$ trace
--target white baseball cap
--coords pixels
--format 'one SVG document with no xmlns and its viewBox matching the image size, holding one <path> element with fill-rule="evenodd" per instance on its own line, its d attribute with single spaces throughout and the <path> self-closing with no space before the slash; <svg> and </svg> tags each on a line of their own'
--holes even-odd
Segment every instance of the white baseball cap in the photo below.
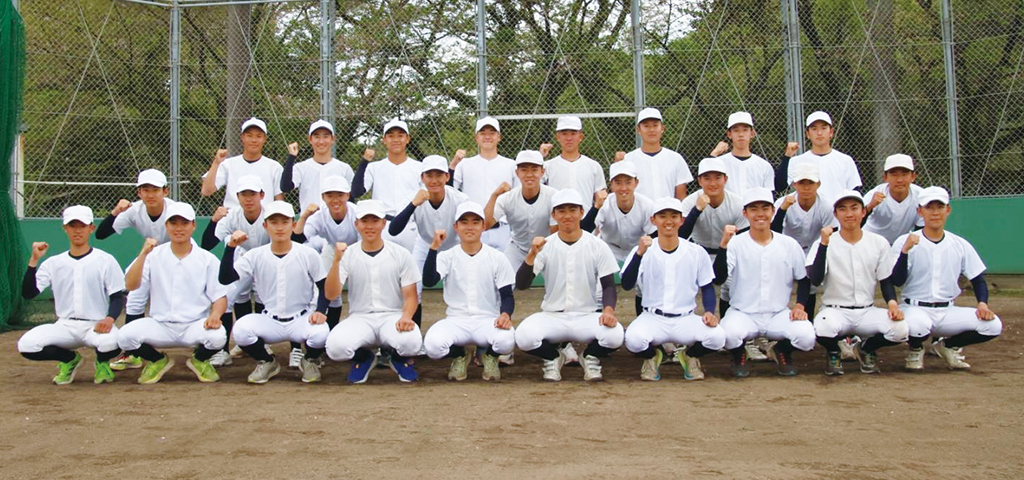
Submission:
<svg viewBox="0 0 1024 480">
<path fill-rule="evenodd" d="M 887 172 L 892 169 L 897 168 L 903 168 L 910 171 L 914 171 L 914 163 L 912 159 L 909 155 L 901 154 L 895 154 L 887 157 L 884 163 L 884 171 Z"/>
<path fill-rule="evenodd" d="M 709 172 L 717 172 L 728 175 L 727 169 L 725 163 L 719 158 L 709 157 L 701 160 L 698 169 L 698 176 L 702 175 Z"/>
<path fill-rule="evenodd" d="M 63 225 L 67 225 L 73 221 L 77 220 L 87 225 L 93 223 L 94 219 L 93 213 L 90 207 L 81 205 L 77 205 L 66 208 L 62 213 L 63 220 Z"/>
<path fill-rule="evenodd" d="M 609 179 L 613 179 L 619 175 L 626 175 L 633 178 L 637 178 L 637 174 L 636 165 L 630 161 L 619 161 L 611 164 L 609 168 Z"/>
<path fill-rule="evenodd" d="M 808 116 L 806 122 L 806 127 L 810 127 L 814 122 L 819 121 L 825 121 L 829 126 L 833 125 L 832 119 L 829 114 L 823 111 L 815 111 Z"/>
<path fill-rule="evenodd" d="M 279 200 L 270 203 L 266 208 L 264 212 L 264 218 L 267 219 L 274 215 L 281 215 L 294 220 L 295 212 L 293 207 L 290 203 Z"/>
<path fill-rule="evenodd" d="M 409 131 L 407 123 L 397 118 L 394 118 L 386 123 L 383 128 L 382 134 L 386 134 L 390 130 L 394 128 L 398 128 L 402 130 L 408 135 Z"/>
<path fill-rule="evenodd" d="M 551 207 L 552 210 L 561 205 L 576 205 L 582 208 L 584 205 L 581 196 L 575 189 L 567 188 L 568 189 L 561 190 L 557 192 L 552 196 Z"/>
<path fill-rule="evenodd" d="M 172 218 L 177 217 L 181 217 L 188 221 L 194 221 L 196 216 L 194 208 L 190 204 L 183 202 L 175 202 L 169 206 L 167 216 L 168 221 Z"/>
<path fill-rule="evenodd" d="M 930 186 L 923 189 L 918 196 L 918 206 L 925 207 L 929 202 L 938 201 L 945 205 L 950 205 L 950 200 L 949 193 L 944 188 L 937 186 Z"/>
<path fill-rule="evenodd" d="M 262 179 L 256 175 L 244 175 L 238 179 L 235 190 L 236 194 L 243 191 L 264 192 L 264 187 Z"/>
<path fill-rule="evenodd" d="M 310 125 L 308 133 L 311 136 L 316 130 L 322 128 L 327 129 L 333 136 L 335 132 L 332 124 L 324 120 L 320 119 L 315 121 Z"/>
<path fill-rule="evenodd" d="M 321 195 L 328 192 L 332 192 L 351 193 L 351 188 L 349 182 L 344 177 L 337 175 L 332 175 L 321 180 L 320 187 L 320 191 Z"/>
<path fill-rule="evenodd" d="M 810 180 L 814 182 L 820 182 L 820 170 L 817 165 L 810 163 L 802 163 L 793 167 L 793 184 L 802 180 Z"/>
<path fill-rule="evenodd" d="M 456 220 L 460 219 L 467 214 L 473 214 L 478 216 L 482 219 L 485 218 L 483 207 L 476 202 L 468 201 L 459 204 L 456 210 Z"/>
<path fill-rule="evenodd" d="M 447 159 L 439 155 L 429 155 L 422 160 L 421 173 L 425 173 L 432 170 L 438 170 L 447 173 L 449 172 L 449 167 Z"/>
<path fill-rule="evenodd" d="M 728 118 L 727 129 L 731 129 L 734 125 L 741 124 L 745 124 L 753 128 L 753 122 L 751 114 L 743 111 L 731 113 Z"/>
<path fill-rule="evenodd" d="M 386 212 L 383 203 L 377 200 L 362 200 L 357 203 L 355 214 L 357 220 L 369 215 L 377 217 L 382 219 L 386 218 Z"/>
<path fill-rule="evenodd" d="M 576 116 L 562 116 L 557 119 L 556 131 L 570 130 L 574 130 L 579 131 L 583 130 L 582 122 L 580 118 Z"/>
<path fill-rule="evenodd" d="M 638 113 L 637 118 L 637 123 L 638 125 L 645 120 L 650 119 L 656 119 L 663 122 L 663 118 L 660 111 L 657 108 L 648 107 L 643 109 Z"/>
<path fill-rule="evenodd" d="M 652 211 L 652 216 L 664 210 L 672 210 L 684 214 L 683 209 L 682 202 L 673 197 L 661 197 L 655 201 Z"/>
<path fill-rule="evenodd" d="M 744 192 L 743 199 L 743 206 L 745 207 L 753 203 L 764 202 L 773 205 L 773 198 L 772 191 L 763 187 L 753 187 L 748 189 Z"/>
<path fill-rule="evenodd" d="M 857 200 L 863 207 L 864 203 L 863 198 L 861 194 L 854 190 L 845 190 L 839 194 L 833 202 L 833 209 L 843 200 L 851 198 Z"/>
<path fill-rule="evenodd" d="M 140 172 L 137 178 L 137 186 L 150 185 L 160 188 L 166 187 L 167 181 L 165 174 L 158 170 L 154 169 L 148 169 Z"/>
<path fill-rule="evenodd" d="M 517 166 L 525 164 L 532 164 L 544 167 L 544 162 L 543 157 L 539 151 L 533 150 L 525 150 L 518 153 L 515 162 Z"/>
<path fill-rule="evenodd" d="M 475 133 L 480 131 L 484 126 L 490 126 L 496 130 L 496 131 L 500 132 L 500 128 L 499 123 L 497 119 L 493 117 L 488 116 L 477 120 L 475 128 Z"/>
<path fill-rule="evenodd" d="M 242 123 L 241 128 L 241 132 L 245 132 L 249 127 L 256 127 L 263 131 L 265 134 L 268 133 L 266 123 L 258 118 L 252 117 Z"/>
</svg>

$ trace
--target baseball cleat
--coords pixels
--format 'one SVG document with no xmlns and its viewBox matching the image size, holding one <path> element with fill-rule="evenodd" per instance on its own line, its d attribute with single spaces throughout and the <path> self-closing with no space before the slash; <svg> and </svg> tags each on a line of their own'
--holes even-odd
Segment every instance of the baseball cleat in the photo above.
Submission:
<svg viewBox="0 0 1024 480">
<path fill-rule="evenodd" d="M 205 383 L 211 383 L 219 381 L 220 377 L 210 360 L 204 361 L 199 361 L 193 354 L 186 362 L 186 367 L 195 374 L 199 381 Z"/>
<path fill-rule="evenodd" d="M 739 357 L 733 356 L 731 362 L 731 372 L 733 377 L 740 378 L 750 377 L 750 372 L 748 364 L 747 366 L 748 354 L 751 347 L 760 354 L 764 356 L 757 347 L 748 343 L 744 348 Z"/>
<path fill-rule="evenodd" d="M 95 364 L 94 383 L 99 384 L 112 382 L 114 379 L 114 373 L 109 364 L 109 362 L 101 362 L 97 361 Z"/>
<path fill-rule="evenodd" d="M 375 357 L 371 356 L 369 359 L 359 362 L 352 362 L 352 366 L 347 378 L 347 382 L 354 384 L 361 384 L 366 382 L 370 373 L 378 363 Z"/>
<path fill-rule="evenodd" d="M 500 364 L 508 365 L 509 366 L 514 365 L 515 361 L 514 356 L 514 352 L 508 354 L 500 355 L 498 358 Z"/>
<path fill-rule="evenodd" d="M 301 348 L 294 348 L 290 350 L 288 368 L 300 369 L 302 364 L 302 360 L 304 355 Z"/>
<path fill-rule="evenodd" d="M 581 360 L 581 365 L 584 371 L 584 380 L 590 382 L 603 381 L 602 368 L 600 364 L 600 360 L 596 357 L 592 355 L 585 355 Z"/>
<path fill-rule="evenodd" d="M 880 373 L 880 370 L 877 364 L 877 354 L 874 352 L 866 352 L 862 351 L 862 346 L 861 342 L 854 345 L 854 351 L 860 366 L 860 371 L 867 374 Z"/>
<path fill-rule="evenodd" d="M 567 365 L 580 364 L 580 358 L 571 342 L 567 342 L 565 347 L 560 350 L 564 357 L 564 361 L 563 366 Z"/>
<path fill-rule="evenodd" d="M 858 358 L 854 350 L 854 344 L 860 342 L 855 342 L 854 338 L 848 337 L 839 341 L 839 345 L 841 354 L 841 360 L 854 360 Z"/>
<path fill-rule="evenodd" d="M 500 380 L 501 375 L 499 365 L 500 358 L 484 353 L 481 358 L 483 366 L 483 373 L 482 377 L 484 381 L 496 380 Z"/>
<path fill-rule="evenodd" d="M 647 381 L 657 381 L 661 379 L 660 374 L 660 366 L 664 357 L 661 348 L 656 348 L 654 357 L 644 360 L 641 366 L 640 379 Z"/>
<path fill-rule="evenodd" d="M 300 369 L 302 373 L 302 382 L 307 383 L 313 383 L 321 381 L 320 367 L 318 360 L 312 360 L 302 357 L 300 360 Z"/>
<path fill-rule="evenodd" d="M 681 347 L 676 350 L 675 355 L 683 370 L 684 379 L 689 380 L 704 380 L 704 373 L 699 359 L 686 355 L 686 347 Z"/>
<path fill-rule="evenodd" d="M 464 355 L 454 359 L 451 364 L 448 376 L 448 380 L 461 381 L 467 379 L 467 370 L 470 359 L 468 355 Z"/>
<path fill-rule="evenodd" d="M 263 384 L 268 382 L 269 380 L 280 372 L 280 365 L 274 360 L 270 361 L 258 361 L 252 373 L 248 377 L 248 382 L 255 384 Z"/>
<path fill-rule="evenodd" d="M 112 370 L 121 371 L 128 369 L 137 369 L 143 367 L 143 360 L 138 357 L 128 355 L 123 353 L 109 362 Z"/>
<path fill-rule="evenodd" d="M 166 354 L 162 358 L 154 362 L 147 362 L 142 371 L 137 381 L 140 384 L 154 384 L 160 381 L 161 377 L 175 364 Z"/>
<path fill-rule="evenodd" d="M 923 347 L 918 349 L 910 349 L 905 360 L 905 369 L 909 371 L 918 371 L 924 369 L 924 360 L 925 352 Z"/>
<path fill-rule="evenodd" d="M 406 383 L 418 381 L 418 374 L 413 364 L 402 358 L 396 355 L 392 355 L 390 361 L 390 368 L 397 374 L 400 381 Z"/>
<path fill-rule="evenodd" d="M 210 360 L 210 364 L 215 367 L 219 367 L 231 365 L 233 362 L 232 357 L 229 353 L 224 350 L 220 350 L 212 356 Z"/>
<path fill-rule="evenodd" d="M 768 357 L 761 351 L 756 340 L 753 342 L 747 342 L 745 345 L 745 361 L 767 361 Z M 744 369 L 746 366 L 744 361 L 744 363 Z"/>
<path fill-rule="evenodd" d="M 792 363 L 792 352 L 778 352 L 774 351 L 774 343 L 770 348 L 769 355 L 777 365 L 777 373 L 782 376 L 793 376 L 797 375 L 798 371 Z"/>
<path fill-rule="evenodd" d="M 964 359 L 963 351 L 962 347 L 954 348 L 946 347 L 943 340 L 932 344 L 933 351 L 941 358 L 947 362 L 949 369 L 954 370 L 959 369 L 964 370 L 972 368 Z"/>
<path fill-rule="evenodd" d="M 64 385 L 72 383 L 78 368 L 82 365 L 83 357 L 76 351 L 74 359 L 68 362 L 58 362 L 58 373 L 52 380 L 55 385 Z"/>
<path fill-rule="evenodd" d="M 561 376 L 560 371 L 564 365 L 565 359 L 561 350 L 559 350 L 559 354 L 557 358 L 552 360 L 543 360 L 543 364 L 542 368 L 544 380 L 555 382 L 561 381 Z"/>
<path fill-rule="evenodd" d="M 824 374 L 830 376 L 840 376 L 844 374 L 842 363 L 842 358 L 840 353 L 828 353 L 827 351 L 825 361 L 826 359 Z"/>
<path fill-rule="evenodd" d="M 244 351 L 242 350 L 240 346 L 236 345 L 230 349 L 229 353 L 230 357 L 235 358 L 239 358 L 245 355 Z"/>
</svg>

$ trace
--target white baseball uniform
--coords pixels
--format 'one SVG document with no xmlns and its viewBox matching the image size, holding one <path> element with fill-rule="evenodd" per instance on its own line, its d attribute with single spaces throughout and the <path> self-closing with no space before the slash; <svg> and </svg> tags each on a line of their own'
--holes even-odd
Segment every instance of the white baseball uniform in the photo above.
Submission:
<svg viewBox="0 0 1024 480">
<path fill-rule="evenodd" d="M 142 271 L 141 285 L 138 290 L 151 299 L 150 316 L 138 319 L 124 326 L 118 333 L 118 344 L 123 350 L 130 351 L 138 349 L 145 343 L 157 348 L 170 347 L 191 347 L 202 344 L 208 350 L 221 350 L 227 342 L 224 326 L 214 329 L 206 329 L 204 324 L 210 313 L 211 304 L 226 296 L 229 288 L 218 282 L 219 258 L 198 246 L 195 241 L 191 241 L 191 252 L 180 260 L 173 252 L 169 243 L 155 247 L 146 258 Z"/>
<path fill-rule="evenodd" d="M 804 210 L 797 201 L 785 211 L 783 229 L 781 233 L 796 240 L 806 254 L 810 247 L 816 239 L 820 239 L 822 227 L 831 226 L 838 232 L 839 224 L 834 215 L 832 207 L 819 194 L 810 210 Z M 781 206 L 786 197 L 781 197 L 775 201 L 776 216 L 783 214 Z"/>
<path fill-rule="evenodd" d="M 322 208 L 308 217 L 304 226 L 303 233 L 308 239 L 316 237 L 325 239 L 329 247 L 339 242 L 351 245 L 359 241 L 359 234 L 355 227 L 355 211 L 356 207 L 354 203 L 348 201 L 345 216 L 340 222 L 333 219 L 328 209 Z"/>
<path fill-rule="evenodd" d="M 216 189 L 226 187 L 223 205 L 231 211 L 240 207 L 237 197 L 236 183 L 239 178 L 246 175 L 256 175 L 261 178 L 265 193 L 262 203 L 264 207 L 273 202 L 276 195 L 281 194 L 280 184 L 283 168 L 278 162 L 265 156 L 255 161 L 249 163 L 241 154 L 224 160 L 217 169 L 215 180 Z M 208 172 L 203 175 L 204 179 Z"/>
<path fill-rule="evenodd" d="M 587 156 L 581 154 L 579 158 L 571 161 L 566 159 L 561 155 L 545 162 L 545 170 L 544 183 L 557 190 L 574 189 L 578 192 L 585 203 L 592 202 L 596 192 L 606 188 L 603 168 L 599 163 Z"/>
<path fill-rule="evenodd" d="M 372 199 L 381 201 L 384 205 L 386 214 L 392 217 L 397 214 L 411 202 L 417 192 L 422 188 L 421 177 L 421 162 L 410 157 L 400 164 L 395 164 L 386 158 L 379 161 L 370 162 L 365 170 L 364 179 L 365 190 L 371 192 Z M 411 252 L 414 247 L 417 238 L 415 225 L 406 227 L 400 235 L 392 238 L 385 228 L 383 238 L 397 243 Z"/>
<path fill-rule="evenodd" d="M 247 234 L 247 240 L 235 248 L 234 258 L 236 262 L 249 251 L 270 243 L 269 235 L 264 227 L 265 209 L 262 208 L 256 220 L 251 222 L 245 217 L 243 209 L 239 207 L 230 210 L 228 214 L 218 222 L 215 228 L 215 237 L 226 244 L 229 237 L 236 231 L 241 231 Z M 227 295 L 229 306 L 231 312 L 234 304 L 248 302 L 251 298 L 249 289 L 242 290 L 238 282 L 233 282 Z M 257 293 L 257 302 L 260 298 Z"/>
<path fill-rule="evenodd" d="M 657 230 L 650 220 L 653 213 L 653 200 L 641 194 L 634 194 L 634 203 L 629 212 L 622 212 L 615 196 L 609 196 L 598 212 L 594 223 L 601 233 L 600 238 L 609 245 L 618 263 L 622 263 L 628 259 L 627 255 L 631 248 L 635 246 L 641 236 L 651 234 Z"/>
<path fill-rule="evenodd" d="M 631 161 L 636 165 L 638 182 L 636 192 L 655 200 L 665 197 L 675 197 L 675 188 L 679 185 L 687 185 L 695 180 L 683 156 L 674 151 L 663 147 L 656 155 L 649 155 L 640 149 L 636 149 L 626 154 L 624 161 Z"/>
<path fill-rule="evenodd" d="M 24 334 L 18 341 L 18 352 L 23 353 L 37 353 L 49 345 L 72 350 L 85 346 L 94 348 L 101 352 L 110 352 L 117 349 L 117 327 L 112 325 L 110 332 L 103 334 L 97 333 L 93 330 L 97 322 L 107 317 L 110 295 L 125 290 L 124 276 L 119 265 L 112 255 L 93 247 L 87 254 L 76 259 L 67 251 L 48 258 L 39 265 L 36 272 L 36 287 L 40 292 L 49 287 L 53 290 L 54 302 L 57 319 L 55 323 L 36 326 Z"/>
<path fill-rule="evenodd" d="M 543 248 L 534 260 L 533 273 L 544 277 L 545 293 L 541 306 L 542 311 L 531 315 L 523 320 L 515 332 L 516 343 L 522 351 L 531 351 L 541 347 L 543 341 L 557 343 L 573 341 L 589 343 L 596 340 L 600 346 L 611 349 L 618 349 L 623 343 L 623 328 L 621 324 L 608 328 L 599 323 L 601 306 L 597 294 L 600 289 L 600 279 L 619 270 L 609 246 L 584 230 L 580 239 L 570 245 L 562 241 L 557 233 L 549 235 Z"/>
<path fill-rule="evenodd" d="M 504 182 L 514 188 L 520 185 L 515 173 L 516 167 L 514 160 L 500 155 L 492 159 L 486 159 L 479 155 L 475 155 L 464 159 L 456 165 L 453 175 L 453 186 L 467 195 L 470 200 L 484 206 L 489 202 L 491 194 Z M 504 251 L 509 241 L 509 228 L 507 222 L 499 222 L 497 227 L 485 231 L 481 237 L 482 242 L 500 251 Z"/>
<path fill-rule="evenodd" d="M 728 181 L 725 188 L 729 191 L 736 193 L 742 197 L 743 193 L 752 188 L 759 187 L 774 191 L 774 170 L 769 162 L 756 154 L 744 159 L 739 158 L 730 152 L 718 157 L 726 165 Z"/>
<path fill-rule="evenodd" d="M 790 159 L 787 174 L 787 184 L 792 185 L 797 165 L 805 163 L 813 164 L 819 168 L 821 185 L 817 193 L 829 204 L 843 191 L 855 189 L 862 186 L 861 178 L 857 167 L 852 157 L 833 148 L 828 154 L 822 155 L 815 154 L 811 151 L 807 151 Z"/>
<path fill-rule="evenodd" d="M 689 239 L 693 242 L 708 249 L 717 250 L 720 244 L 724 227 L 728 225 L 734 225 L 739 229 L 749 228 L 749 223 L 743 215 L 743 202 L 741 196 L 725 189 L 723 202 L 716 207 L 708 204 L 700 214 Z M 682 202 L 682 207 L 684 211 L 684 218 L 695 207 L 698 197 L 704 193 L 703 189 L 699 189 L 686 197 Z"/>
<path fill-rule="evenodd" d="M 550 233 L 550 226 L 555 224 L 551 215 L 551 200 L 557 190 L 546 185 L 541 185 L 538 197 L 531 203 L 527 202 L 523 195 L 521 186 L 504 193 L 496 199 L 493 214 L 495 220 L 507 222 L 510 228 L 510 241 L 504 252 L 514 270 L 518 269 L 529 250 L 533 239 L 538 236 L 547 237 Z"/>
<path fill-rule="evenodd" d="M 308 159 L 294 165 L 293 169 L 292 180 L 294 187 L 299 190 L 299 209 L 304 209 L 311 204 L 322 205 L 320 187 L 321 179 L 331 176 L 342 176 L 351 184 L 354 178 L 354 173 L 350 165 L 333 158 L 323 165 L 312 158 Z"/>
<path fill-rule="evenodd" d="M 339 264 L 342 283 L 348 282 L 349 316 L 343 320 L 331 331 L 326 344 L 326 352 L 333 361 L 344 361 L 352 359 L 360 348 L 383 346 L 393 348 L 402 358 L 419 354 L 422 344 L 422 337 L 419 327 L 415 325 L 412 331 L 399 332 L 395 324 L 402 316 L 404 302 L 403 287 L 414 285 L 421 280 L 420 270 L 412 261 L 411 253 L 394 242 L 385 240 L 383 248 L 373 255 L 363 250 L 359 243 L 346 250 Z"/>
<path fill-rule="evenodd" d="M 438 253 L 436 268 L 444 283 L 443 299 L 447 306 L 446 317 L 431 326 L 424 337 L 424 348 L 431 359 L 439 359 L 448 355 L 451 345 L 463 346 L 467 345 L 488 346 L 495 352 L 502 355 L 511 353 L 515 346 L 515 329 L 504 330 L 494 326 L 495 320 L 501 315 L 499 289 L 513 286 L 515 278 L 511 265 L 502 253 L 484 244 L 479 252 L 471 256 L 461 248 L 454 248 Z"/>
<path fill-rule="evenodd" d="M 901 235 L 909 233 L 916 227 L 924 227 L 924 220 L 917 214 L 918 198 L 922 188 L 911 183 L 909 195 L 901 202 L 897 202 L 891 194 L 888 183 L 882 183 L 863 195 L 866 202 L 870 202 L 876 192 L 880 192 L 885 195 L 885 199 L 873 209 L 863 227 L 865 231 L 876 233 L 884 237 L 891 244 Z"/>
<path fill-rule="evenodd" d="M 790 319 L 789 302 L 794 283 L 806 277 L 805 256 L 797 241 L 782 234 L 773 233 L 773 237 L 768 245 L 759 245 L 747 232 L 733 237 L 725 251 L 728 275 L 732 282 L 730 307 L 720 323 L 728 336 L 724 347 L 731 350 L 741 346 L 744 342 L 763 336 L 772 341 L 789 340 L 796 349 L 809 352 L 814 346 L 816 339 L 813 325 L 808 321 L 794 321 Z"/>
<path fill-rule="evenodd" d="M 440 251 L 446 251 L 459 243 L 459 239 L 454 230 L 454 225 L 457 219 L 455 215 L 459 205 L 469 200 L 468 196 L 452 187 L 445 186 L 445 195 L 440 206 L 434 207 L 429 200 L 415 208 L 412 219 L 416 230 L 419 234 L 412 252 L 414 264 L 421 269 L 432 241 L 435 230 L 445 229 L 447 237 L 440 247 Z M 418 290 L 422 291 L 422 283 L 418 283 Z"/>
<path fill-rule="evenodd" d="M 169 209 L 175 202 L 170 199 L 165 198 L 162 212 L 159 218 L 154 220 L 147 212 L 145 204 L 141 200 L 132 203 L 130 207 L 115 218 L 112 229 L 118 234 L 122 234 L 126 228 L 133 228 L 144 238 L 155 238 L 160 245 L 169 241 L 169 236 L 166 229 L 166 222 Z M 147 298 L 137 291 L 132 291 L 127 294 L 126 311 L 127 315 L 140 315 L 145 313 Z"/>
</svg>

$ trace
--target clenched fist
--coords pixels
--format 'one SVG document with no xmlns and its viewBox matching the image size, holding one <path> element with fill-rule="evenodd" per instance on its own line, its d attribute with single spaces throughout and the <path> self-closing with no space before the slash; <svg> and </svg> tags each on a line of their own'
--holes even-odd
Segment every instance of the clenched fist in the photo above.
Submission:
<svg viewBox="0 0 1024 480">
<path fill-rule="evenodd" d="M 502 182 L 497 188 L 493 194 L 496 197 L 500 195 L 510 191 L 512 188 L 510 184 L 506 182 Z"/>
<path fill-rule="evenodd" d="M 233 248 L 238 246 L 248 240 L 247 234 L 244 231 L 238 230 L 231 234 L 228 240 L 228 246 Z"/>
<path fill-rule="evenodd" d="M 214 222 L 218 222 L 224 218 L 229 212 L 228 208 L 223 206 L 219 206 L 215 211 L 213 215 L 211 220 Z"/>
<path fill-rule="evenodd" d="M 785 197 L 780 207 L 781 210 L 788 210 L 796 201 L 796 194 L 790 194 Z"/>
<path fill-rule="evenodd" d="M 310 203 L 303 211 L 300 218 L 307 218 L 319 210 L 320 206 L 316 203 Z"/>
<path fill-rule="evenodd" d="M 703 211 L 711 202 L 710 198 L 707 194 L 703 193 L 697 197 L 696 203 L 696 207 L 698 211 Z"/>
<path fill-rule="evenodd" d="M 417 207 L 421 205 L 429 199 L 429 192 L 424 189 L 420 189 L 416 194 L 413 199 L 411 203 Z"/>
<path fill-rule="evenodd" d="M 639 240 L 637 254 L 641 256 L 645 254 L 647 250 L 653 245 L 653 239 L 648 235 L 642 235 Z"/>
<path fill-rule="evenodd" d="M 725 249 L 730 241 L 737 232 L 737 227 L 734 225 L 726 225 L 723 229 L 723 234 L 720 243 L 720 248 Z"/>
<path fill-rule="evenodd" d="M 541 154 L 545 159 L 553 148 L 553 144 L 549 143 L 543 143 L 538 147 L 538 150 Z"/>
<path fill-rule="evenodd" d="M 375 150 L 374 150 L 370 148 L 366 148 L 362 154 L 361 158 L 367 161 L 372 161 L 374 158 L 375 154 Z"/>
<path fill-rule="evenodd" d="M 131 206 L 131 202 L 126 199 L 120 199 L 114 208 L 111 212 L 111 215 L 116 217 L 125 211 Z"/>
<path fill-rule="evenodd" d="M 219 164 L 228 158 L 228 149 L 218 149 L 215 154 L 214 163 Z"/>
<path fill-rule="evenodd" d="M 719 141 L 710 153 L 710 157 L 716 157 L 720 156 L 729 151 L 729 144 L 723 141 Z"/>
<path fill-rule="evenodd" d="M 908 253 L 915 246 L 919 244 L 920 238 L 918 234 L 912 233 L 908 235 L 908 236 L 902 248 L 902 253 Z"/>
<path fill-rule="evenodd" d="M 344 254 L 347 249 L 348 245 L 343 242 L 336 242 L 334 248 L 334 261 L 336 262 L 340 260 Z"/>
<path fill-rule="evenodd" d="M 796 155 L 799 150 L 799 143 L 795 142 L 787 142 L 784 154 L 787 157 L 792 157 Z"/>
<path fill-rule="evenodd" d="M 146 238 L 142 247 L 140 254 L 140 256 L 144 256 L 149 254 L 157 245 L 157 240 L 154 238 Z"/>
<path fill-rule="evenodd" d="M 594 209 L 600 209 L 603 205 L 609 195 L 606 190 L 600 190 L 595 193 L 595 197 L 593 205 Z"/>
<path fill-rule="evenodd" d="M 432 242 L 430 246 L 430 250 L 438 250 L 447 238 L 446 230 L 438 229 L 434 231 Z"/>
<path fill-rule="evenodd" d="M 35 266 L 38 261 L 45 255 L 49 247 L 48 243 L 44 242 L 33 242 L 31 255 L 30 262 L 30 266 Z"/>
<path fill-rule="evenodd" d="M 534 255 L 538 254 L 543 248 L 546 242 L 546 238 L 544 237 L 538 236 L 533 238 L 531 245 L 530 253 Z"/>
<path fill-rule="evenodd" d="M 627 152 L 621 151 L 616 151 L 614 157 L 614 162 L 619 162 L 623 160 L 624 160 L 626 153 Z"/>
<path fill-rule="evenodd" d="M 821 229 L 821 240 L 820 244 L 827 247 L 830 237 L 833 233 L 834 229 L 830 226 L 827 226 Z"/>
<path fill-rule="evenodd" d="M 287 144 L 287 151 L 290 156 L 297 156 L 299 152 L 299 147 L 298 143 L 294 142 Z"/>
</svg>

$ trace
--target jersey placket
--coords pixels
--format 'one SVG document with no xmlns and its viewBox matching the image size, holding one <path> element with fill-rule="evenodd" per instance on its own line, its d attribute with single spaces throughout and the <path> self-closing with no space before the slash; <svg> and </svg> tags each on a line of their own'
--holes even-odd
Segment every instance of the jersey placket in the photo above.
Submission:
<svg viewBox="0 0 1024 480">
<path fill-rule="evenodd" d="M 277 258 L 276 255 L 272 255 L 276 262 L 276 277 L 275 281 L 276 289 L 275 295 L 276 297 L 276 311 L 271 311 L 272 314 L 276 314 L 280 316 L 288 315 L 293 312 L 287 312 L 284 310 L 287 305 L 287 286 L 288 282 L 287 273 L 288 255 L 292 254 L 290 252 L 282 258 Z"/>
<path fill-rule="evenodd" d="M 931 274 L 930 283 L 932 300 L 937 300 L 941 301 L 945 299 L 940 296 L 942 287 L 942 268 L 943 264 L 942 260 L 941 249 L 937 243 L 933 245 L 928 245 L 927 251 L 930 253 L 931 269 Z M 930 242 L 930 240 L 926 239 L 922 243 Z"/>
<path fill-rule="evenodd" d="M 84 303 L 86 283 L 84 276 L 86 259 L 74 260 L 73 274 L 72 283 L 74 311 L 71 313 L 77 318 L 83 318 L 83 313 L 85 310 L 85 301 Z"/>
<path fill-rule="evenodd" d="M 770 305 L 771 287 L 773 281 L 781 281 L 781 279 L 773 279 L 769 262 L 773 261 L 772 254 L 770 247 L 774 241 L 767 246 L 762 246 L 752 241 L 753 244 L 758 247 L 759 267 L 759 304 L 761 313 L 775 313 L 773 312 L 765 312 L 765 306 Z"/>
<path fill-rule="evenodd" d="M 670 254 L 662 251 L 661 255 L 663 258 L 663 269 L 661 273 L 664 278 L 661 306 L 661 310 L 666 313 L 685 313 L 675 311 L 676 306 L 674 302 L 676 289 L 677 272 L 676 267 L 679 261 L 674 254 Z M 677 246 L 676 253 L 679 247 Z"/>
<path fill-rule="evenodd" d="M 189 275 L 182 259 L 177 259 L 172 269 L 170 288 L 170 299 L 184 299 L 188 298 L 185 285 L 190 281 Z M 170 313 L 168 321 L 188 321 L 194 319 L 183 319 L 175 318 L 175 313 Z M 171 304 L 167 304 L 172 312 L 175 310 Z M 152 285 L 150 285 L 150 292 L 152 297 Z M 196 299 L 187 299 L 193 301 Z"/>
<path fill-rule="evenodd" d="M 566 306 L 565 311 L 572 311 L 574 304 L 577 278 L 581 277 L 580 272 L 577 272 L 577 263 L 578 249 L 572 247 L 575 245 L 568 245 L 565 254 L 566 261 L 564 273 L 566 273 L 564 281 L 565 285 L 565 298 Z"/>
<path fill-rule="evenodd" d="M 371 303 L 373 313 L 374 312 L 379 312 L 384 310 L 384 306 L 379 303 L 377 299 L 381 298 L 380 271 L 380 267 L 374 265 L 376 259 L 385 253 L 383 250 L 373 257 L 367 256 L 370 260 L 368 267 L 370 279 Z"/>
<path fill-rule="evenodd" d="M 464 252 L 461 253 L 468 257 L 467 279 L 465 293 L 465 309 L 469 314 L 479 314 L 481 310 L 478 306 L 478 290 L 480 285 L 478 273 L 479 263 L 475 256 L 470 256 Z"/>
</svg>

